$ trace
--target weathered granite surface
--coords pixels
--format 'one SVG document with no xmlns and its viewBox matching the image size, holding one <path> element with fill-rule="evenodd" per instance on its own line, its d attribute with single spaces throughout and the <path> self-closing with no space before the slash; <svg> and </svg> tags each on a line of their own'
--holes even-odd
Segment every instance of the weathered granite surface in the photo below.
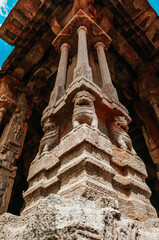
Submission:
<svg viewBox="0 0 159 240">
<path fill-rule="evenodd" d="M 143 223 L 141 222 L 131 220 L 123 216 L 118 210 L 118 202 L 111 198 L 102 198 L 96 201 L 90 201 L 84 198 L 77 196 L 70 199 L 65 199 L 57 195 L 52 194 L 40 201 L 39 205 L 35 213 L 22 216 L 14 216 L 8 213 L 3 214 L 0 218 L 0 240 L 47 240 L 65 239 L 70 240 L 82 240 L 86 239 L 99 240 L 118 240 L 147 240 L 151 239 L 155 240 L 159 240 L 159 219 L 152 219 Z"/>
</svg>

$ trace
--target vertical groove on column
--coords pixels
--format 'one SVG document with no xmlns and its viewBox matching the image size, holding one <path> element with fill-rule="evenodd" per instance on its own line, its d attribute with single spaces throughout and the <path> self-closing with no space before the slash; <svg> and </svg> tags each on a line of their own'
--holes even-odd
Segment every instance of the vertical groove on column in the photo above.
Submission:
<svg viewBox="0 0 159 240">
<path fill-rule="evenodd" d="M 77 31 L 78 35 L 78 50 L 77 59 L 77 63 L 76 67 L 74 71 L 74 81 L 83 78 L 88 80 L 89 81 L 93 81 L 92 78 L 92 71 L 89 65 L 88 55 L 87 40 L 86 34 L 87 32 L 87 28 L 85 26 L 81 26 Z"/>
<path fill-rule="evenodd" d="M 115 100 L 119 101 L 118 96 L 116 90 L 113 85 L 112 82 L 109 69 L 104 49 L 105 45 L 101 42 L 97 42 L 99 43 L 96 43 L 95 48 L 97 49 L 97 53 L 99 65 L 101 74 L 102 82 L 102 89 L 103 91 L 107 96 L 113 100 Z"/>
<path fill-rule="evenodd" d="M 67 66 L 68 58 L 69 44 L 65 43 L 61 46 L 61 52 L 59 64 L 57 74 L 55 85 L 55 86 L 51 94 L 50 98 L 49 105 L 53 106 L 56 102 L 58 100 L 64 95 L 65 91 L 65 84 L 66 78 Z"/>
</svg>

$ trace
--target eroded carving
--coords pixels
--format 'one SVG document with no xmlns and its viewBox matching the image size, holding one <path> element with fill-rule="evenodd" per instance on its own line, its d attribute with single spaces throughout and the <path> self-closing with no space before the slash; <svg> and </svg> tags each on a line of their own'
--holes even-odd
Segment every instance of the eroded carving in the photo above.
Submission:
<svg viewBox="0 0 159 240">
<path fill-rule="evenodd" d="M 113 137 L 121 149 L 128 149 L 132 154 L 136 155 L 136 153 L 132 145 L 132 142 L 128 134 L 127 133 L 128 129 L 127 122 L 125 118 L 126 117 L 120 116 L 116 116 L 113 121 L 110 125 L 110 127 L 111 133 Z"/>
<path fill-rule="evenodd" d="M 76 69 L 74 73 L 74 80 L 81 78 L 85 78 L 89 80 L 90 81 L 92 81 L 92 72 L 90 67 L 85 65 L 86 64 L 82 64 L 80 68 Z"/>
<path fill-rule="evenodd" d="M 86 123 L 90 125 L 90 126 L 94 128 L 98 128 L 98 120 L 96 114 L 94 105 L 95 97 L 87 91 L 83 90 L 83 91 L 78 92 L 75 96 L 73 100 L 74 104 L 73 118 L 72 119 L 73 128 L 77 127 L 81 124 Z"/>
<path fill-rule="evenodd" d="M 17 106 L 12 115 L 9 121 L 6 125 L 1 136 L 0 141 L 0 196 L 0 213 L 2 213 L 6 211 L 7 210 L 10 199 L 12 189 L 14 182 L 13 176 L 16 174 L 14 166 L 16 162 L 20 156 L 22 151 L 25 138 L 27 131 L 28 125 L 27 121 L 30 116 L 31 112 L 31 108 L 32 107 L 28 106 L 27 100 L 25 94 L 21 94 L 17 103 L 16 104 Z M 10 188 L 7 190 L 8 185 L 8 183 Z M 9 191 L 9 195 L 8 192 L 6 191 Z"/>
<path fill-rule="evenodd" d="M 43 129 L 44 133 L 45 133 L 40 142 L 39 151 L 38 155 L 40 156 L 43 153 L 45 153 L 51 150 L 55 147 L 58 142 L 58 137 L 59 129 L 56 122 L 54 121 L 49 117 L 44 123 L 44 125 Z"/>
<path fill-rule="evenodd" d="M 8 182 L 5 182 L 3 186 L 5 188 L 1 189 L 0 187 L 0 193 L 3 193 L 1 194 L 3 195 L 0 194 L 0 214 L 7 211 L 8 209 L 8 207 L 10 199 L 12 193 L 13 183 L 14 185 L 14 180 L 16 176 L 17 168 L 16 166 L 12 166 L 10 175 L 8 179 Z"/>
</svg>

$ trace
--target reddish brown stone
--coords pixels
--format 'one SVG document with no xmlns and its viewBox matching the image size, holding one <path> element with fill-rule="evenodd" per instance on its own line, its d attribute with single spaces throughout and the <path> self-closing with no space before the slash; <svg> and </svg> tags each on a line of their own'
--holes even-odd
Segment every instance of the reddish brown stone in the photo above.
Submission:
<svg viewBox="0 0 159 240">
<path fill-rule="evenodd" d="M 52 192 L 69 198 L 77 194 L 93 200 L 103 196 L 110 196 L 119 201 L 120 211 L 132 219 L 144 220 L 156 216 L 156 212 L 149 200 L 151 192 L 145 181 L 148 175 L 148 184 L 153 192 L 151 202 L 157 208 L 157 200 L 158 189 L 157 180 L 159 161 L 158 124 L 159 120 L 158 67 L 158 17 L 146 0 L 109 0 L 95 1 L 77 0 L 73 1 L 29 0 L 19 0 L 0 29 L 0 36 L 9 43 L 16 46 L 14 50 L 4 64 L 0 73 L 0 118 L 2 135 L 0 139 L 1 159 L 0 198 L 1 212 L 7 211 L 10 199 L 13 200 L 16 191 L 13 187 L 14 180 L 23 182 L 18 174 L 28 176 L 29 188 L 23 195 L 26 203 L 23 214 L 35 210 L 41 198 L 46 197 Z M 137 123 L 136 129 L 133 122 L 129 137 L 127 124 L 132 121 L 125 106 L 129 108 L 132 117 Z M 12 176 L 16 162 L 20 157 L 17 177 Z M 144 158 L 148 173 L 142 160 L 138 157 L 136 151 Z M 147 148 L 144 141 L 136 138 L 145 136 Z M 40 125 L 40 117 L 44 132 L 43 138 Z M 136 111 L 142 120 L 142 124 L 137 119 Z M 29 119 L 34 104 L 33 114 L 30 120 Z M 143 134 L 139 133 L 142 126 Z M 132 109 L 134 103 L 136 112 Z M 28 130 L 25 145 L 24 141 Z M 119 103 L 119 98 L 124 104 Z M 12 187 L 14 192 L 11 197 Z M 151 185 L 155 182 L 155 187 Z"/>
</svg>

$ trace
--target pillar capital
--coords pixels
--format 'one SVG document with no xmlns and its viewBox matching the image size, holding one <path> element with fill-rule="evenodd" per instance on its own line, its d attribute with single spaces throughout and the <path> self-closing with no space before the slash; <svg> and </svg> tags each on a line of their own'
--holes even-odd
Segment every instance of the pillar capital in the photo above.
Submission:
<svg viewBox="0 0 159 240">
<path fill-rule="evenodd" d="M 87 28 L 85 26 L 81 26 L 77 29 L 77 33 L 78 33 L 83 30 L 84 31 L 87 33 Z"/>
<path fill-rule="evenodd" d="M 102 47 L 104 50 L 105 48 L 105 44 L 102 42 L 98 42 L 95 44 L 95 48 Z"/>
<path fill-rule="evenodd" d="M 70 45 L 67 43 L 63 43 L 65 44 L 62 44 L 60 48 L 61 52 L 62 52 L 63 49 L 68 49 L 69 50 L 70 49 Z"/>
</svg>

